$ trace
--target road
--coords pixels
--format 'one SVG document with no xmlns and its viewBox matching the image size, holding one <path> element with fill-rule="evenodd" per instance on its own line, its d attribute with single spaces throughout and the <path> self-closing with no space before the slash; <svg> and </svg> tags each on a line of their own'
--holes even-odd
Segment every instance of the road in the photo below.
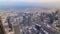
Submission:
<svg viewBox="0 0 60 34">
<path fill-rule="evenodd" d="M 40 24 L 42 28 L 50 34 L 57 34 L 57 32 L 53 30 L 50 28 L 49 28 L 43 24 Z"/>
</svg>

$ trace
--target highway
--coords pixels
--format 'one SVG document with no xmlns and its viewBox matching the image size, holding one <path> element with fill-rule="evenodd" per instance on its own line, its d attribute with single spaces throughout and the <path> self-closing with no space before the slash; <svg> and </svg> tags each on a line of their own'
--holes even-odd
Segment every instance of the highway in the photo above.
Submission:
<svg viewBox="0 0 60 34">
<path fill-rule="evenodd" d="M 43 24 L 40 24 L 42 28 L 50 34 L 57 34 L 57 32 L 53 30 L 50 28 L 49 28 Z"/>
</svg>

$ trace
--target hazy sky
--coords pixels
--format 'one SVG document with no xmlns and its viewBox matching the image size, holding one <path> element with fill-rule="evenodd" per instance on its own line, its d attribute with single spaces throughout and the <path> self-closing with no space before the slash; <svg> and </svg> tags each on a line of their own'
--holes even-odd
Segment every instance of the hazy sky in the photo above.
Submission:
<svg viewBox="0 0 60 34">
<path fill-rule="evenodd" d="M 0 5 L 7 4 L 19 3 L 23 2 L 30 3 L 60 3 L 60 0 L 0 0 Z"/>
<path fill-rule="evenodd" d="M 28 5 L 34 4 L 38 4 L 39 5 L 44 4 L 54 6 L 52 5 L 59 7 L 60 7 L 60 0 L 0 0 L 0 6 L 11 5 L 20 4 L 18 5 L 23 4 L 24 4 L 24 3 Z"/>
</svg>

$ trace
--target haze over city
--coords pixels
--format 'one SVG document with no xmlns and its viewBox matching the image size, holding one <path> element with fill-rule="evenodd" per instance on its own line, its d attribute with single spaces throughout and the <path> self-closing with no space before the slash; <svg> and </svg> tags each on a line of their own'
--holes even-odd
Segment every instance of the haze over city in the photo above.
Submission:
<svg viewBox="0 0 60 34">
<path fill-rule="evenodd" d="M 47 8 L 45 7 L 50 8 L 60 8 L 60 0 L 0 0 L 0 9 L 12 8 L 23 7 L 28 7 L 26 6 L 31 7 L 43 7 Z"/>
<path fill-rule="evenodd" d="M 60 0 L 0 0 L 0 34 L 60 34 Z"/>
</svg>

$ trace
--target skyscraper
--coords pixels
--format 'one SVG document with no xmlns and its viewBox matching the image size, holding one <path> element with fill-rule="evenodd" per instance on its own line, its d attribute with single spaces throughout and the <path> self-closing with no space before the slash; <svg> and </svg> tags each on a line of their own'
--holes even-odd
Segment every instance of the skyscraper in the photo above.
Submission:
<svg viewBox="0 0 60 34">
<path fill-rule="evenodd" d="M 3 29 L 2 21 L 1 20 L 2 20 L 0 15 L 0 33 L 1 34 L 5 34 L 4 27 Z"/>
</svg>

